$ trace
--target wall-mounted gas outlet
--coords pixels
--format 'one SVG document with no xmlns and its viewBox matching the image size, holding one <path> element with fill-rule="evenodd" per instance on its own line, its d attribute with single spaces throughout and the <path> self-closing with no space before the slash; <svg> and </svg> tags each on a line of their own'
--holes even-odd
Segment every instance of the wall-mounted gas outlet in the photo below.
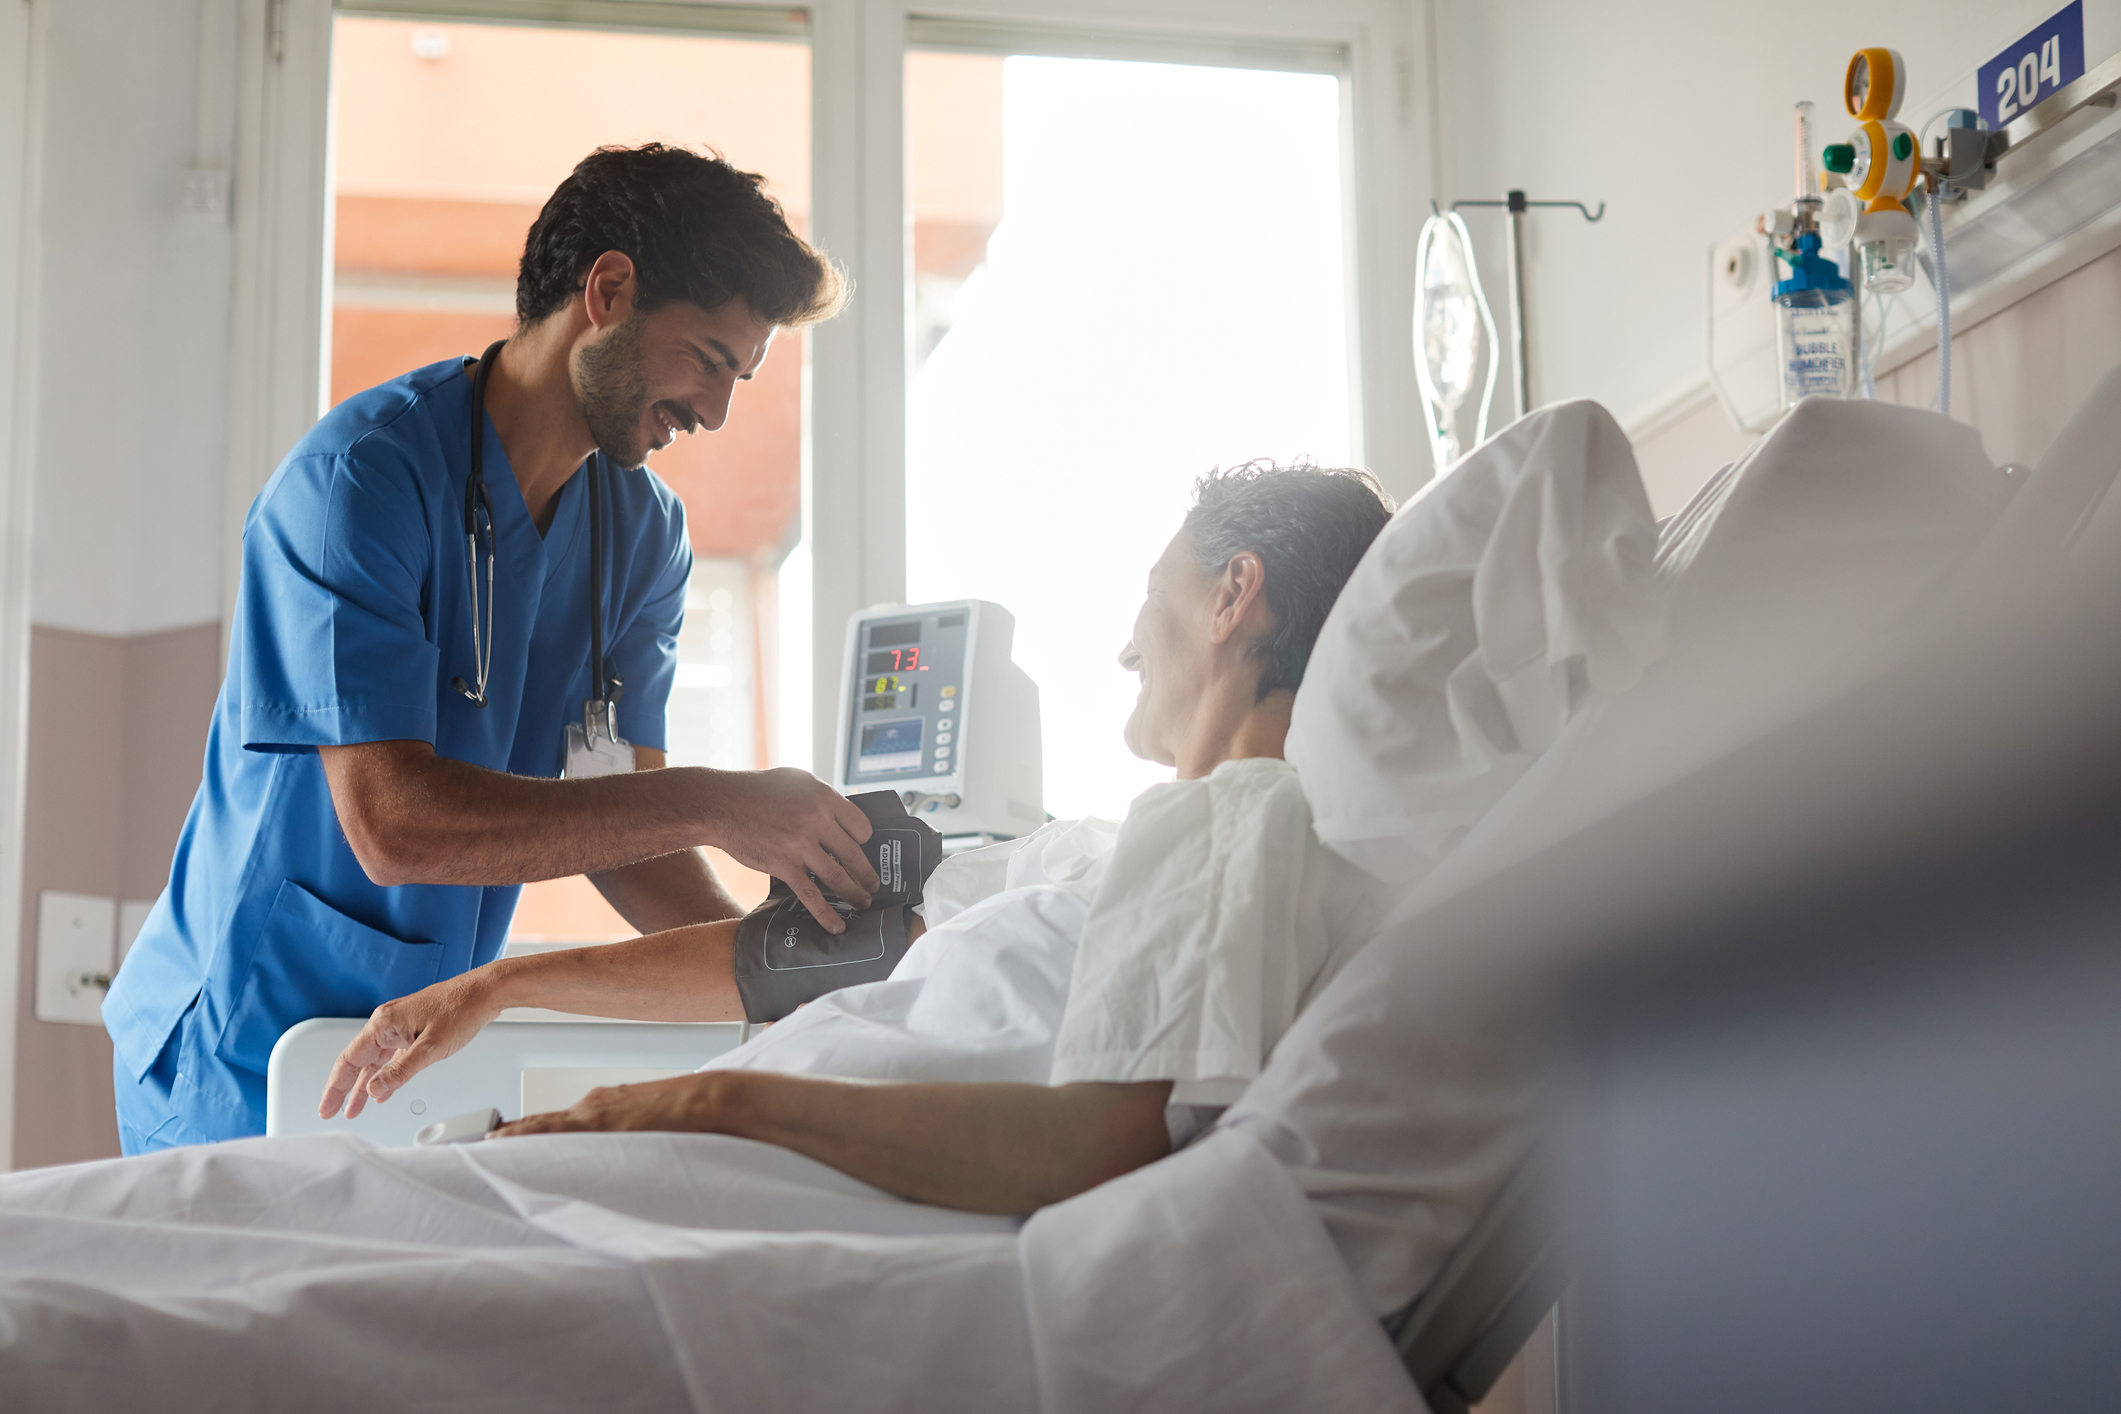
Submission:
<svg viewBox="0 0 2121 1414">
<path fill-rule="evenodd" d="M 35 1016 L 40 1021 L 101 1025 L 100 1008 L 114 971 L 117 903 L 113 898 L 46 891 L 39 894 Z"/>
</svg>

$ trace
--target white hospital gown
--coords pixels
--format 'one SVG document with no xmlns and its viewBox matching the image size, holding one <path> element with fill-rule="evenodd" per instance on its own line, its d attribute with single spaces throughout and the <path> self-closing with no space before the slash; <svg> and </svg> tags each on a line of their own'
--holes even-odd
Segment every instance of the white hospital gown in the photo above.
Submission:
<svg viewBox="0 0 2121 1414">
<path fill-rule="evenodd" d="M 1159 785 L 1139 796 L 1122 827 L 1095 820 L 1056 823 L 1020 840 L 955 856 L 939 866 L 926 886 L 928 929 L 888 980 L 829 993 L 708 1066 L 872 1079 L 1049 1083 L 1172 1080 L 1172 1138 L 1180 1143 L 1246 1086 L 1303 1003 L 1371 935 L 1375 894 L 1362 876 L 1318 845 L 1293 767 L 1259 757 L 1225 763 L 1205 779 Z"/>
</svg>

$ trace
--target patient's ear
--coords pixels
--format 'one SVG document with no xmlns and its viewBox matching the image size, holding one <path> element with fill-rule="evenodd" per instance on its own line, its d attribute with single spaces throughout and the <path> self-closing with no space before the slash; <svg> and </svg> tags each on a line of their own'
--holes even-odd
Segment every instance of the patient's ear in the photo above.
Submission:
<svg viewBox="0 0 2121 1414">
<path fill-rule="evenodd" d="M 1220 645 L 1240 636 L 1253 636 L 1263 629 L 1267 607 L 1263 592 L 1265 570 L 1257 553 L 1246 551 L 1233 556 L 1225 566 L 1215 586 L 1210 636 L 1213 643 Z M 1257 614 L 1259 623 L 1250 623 Z"/>
</svg>

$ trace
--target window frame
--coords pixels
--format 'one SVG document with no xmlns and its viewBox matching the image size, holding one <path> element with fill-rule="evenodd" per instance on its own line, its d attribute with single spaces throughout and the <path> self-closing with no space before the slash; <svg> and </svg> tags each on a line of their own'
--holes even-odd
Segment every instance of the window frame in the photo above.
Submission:
<svg viewBox="0 0 2121 1414">
<path fill-rule="evenodd" d="M 30 274 L 40 266 L 44 137 L 43 64 L 49 7 L 18 6 L 0 17 L 0 547 L 0 684 L 0 817 L 0 913 L 0 955 L 14 960 L 31 937 L 23 922 L 23 843 L 25 834 L 32 506 L 36 440 L 34 417 L 38 389 L 36 349 L 41 307 L 38 283 Z M 0 981 L 0 1173 L 12 1170 L 17 1096 L 25 1077 L 17 1070 L 16 1051 L 20 999 L 17 967 L 11 963 Z"/>
<path fill-rule="evenodd" d="M 1359 377 L 1350 397 L 1355 455 L 1400 496 L 1426 480 L 1429 462 L 1413 419 L 1412 250 L 1433 180 L 1427 106 L 1416 102 L 1416 75 L 1429 71 L 1424 7 L 1385 0 L 806 0 L 812 64 L 812 234 L 850 273 L 859 296 L 844 315 L 810 333 L 803 507 L 812 560 L 812 765 L 830 775 L 845 624 L 855 609 L 905 597 L 906 392 L 911 369 L 903 77 L 907 50 L 941 48 L 1317 70 L 1327 63 L 1341 77 L 1349 358 Z M 246 40 L 238 77 L 236 254 L 224 576 L 224 637 L 240 571 L 238 536 L 248 506 L 285 450 L 313 424 L 323 407 L 330 292 L 330 49 L 334 0 L 241 0 Z M 791 6 L 650 0 L 349 0 L 348 12 L 752 34 L 789 33 Z"/>
</svg>

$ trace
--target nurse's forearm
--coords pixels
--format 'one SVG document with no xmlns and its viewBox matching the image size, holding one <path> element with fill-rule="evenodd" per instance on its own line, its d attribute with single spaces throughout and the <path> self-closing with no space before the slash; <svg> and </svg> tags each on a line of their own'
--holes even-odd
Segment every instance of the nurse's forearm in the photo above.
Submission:
<svg viewBox="0 0 2121 1414">
<path fill-rule="evenodd" d="M 860 848 L 872 829 L 861 809 L 805 772 L 788 768 L 744 773 L 685 766 L 588 779 L 534 778 L 489 770 L 437 755 L 427 742 L 398 740 L 319 748 L 336 815 L 360 866 L 378 884 L 508 885 L 579 874 L 596 875 L 702 845 L 715 845 L 750 867 L 783 879 L 830 932 L 844 928 L 818 886 L 865 907 L 878 880 Z"/>
<path fill-rule="evenodd" d="M 707 857 L 698 849 L 687 849 L 588 876 L 605 899 L 638 933 L 647 934 L 740 916 L 745 911 L 725 887 Z M 661 770 L 668 764 L 664 751 L 640 746 L 637 750 L 637 770 Z"/>
<path fill-rule="evenodd" d="M 743 1009 L 733 980 L 732 956 L 738 920 L 730 920 L 670 930 L 624 941 L 502 959 L 483 969 L 486 998 L 491 1008 L 538 1007 L 581 1014 L 647 1021 L 710 1022 L 743 1020 Z"/>
<path fill-rule="evenodd" d="M 702 799 L 711 791 L 703 769 L 678 768 L 593 779 L 563 780 L 515 776 L 440 757 L 423 742 L 385 742 L 321 750 L 337 813 L 360 864 L 378 884 L 499 885 L 602 872 L 703 843 L 710 827 Z"/>
</svg>

